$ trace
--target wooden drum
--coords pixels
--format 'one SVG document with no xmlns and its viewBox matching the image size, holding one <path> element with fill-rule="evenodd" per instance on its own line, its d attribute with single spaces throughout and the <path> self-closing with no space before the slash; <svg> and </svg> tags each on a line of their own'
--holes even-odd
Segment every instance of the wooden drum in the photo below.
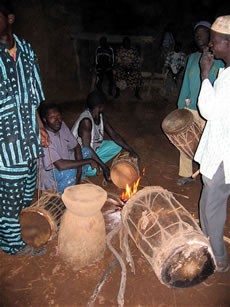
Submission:
<svg viewBox="0 0 230 307">
<path fill-rule="evenodd" d="M 172 144 L 182 153 L 189 159 L 193 159 L 194 155 L 200 139 L 202 131 L 201 127 L 194 121 L 194 117 L 192 113 L 188 110 L 184 109 L 177 109 L 168 114 L 162 123 L 162 129 Z"/>
<path fill-rule="evenodd" d="M 29 245 L 35 247 L 39 247 L 44 245 L 55 236 L 59 227 L 61 218 L 65 210 L 65 206 L 61 199 L 61 195 L 54 193 L 44 192 L 42 196 L 34 203 L 29 207 L 26 208 L 21 211 L 20 217 L 21 233 L 23 241 Z"/>
<path fill-rule="evenodd" d="M 121 246 L 126 259 L 133 267 L 134 263 L 129 246 L 129 237 L 133 240 L 137 247 L 147 260 L 156 274 L 161 283 L 171 287 L 185 288 L 193 286 L 203 281 L 214 272 L 215 266 L 215 260 L 208 238 L 204 236 L 198 224 L 192 216 L 174 197 L 170 192 L 160 187 L 149 186 L 139 191 L 127 201 L 122 211 L 122 222 L 123 226 L 121 236 Z"/>
<path fill-rule="evenodd" d="M 118 187 L 122 189 L 126 189 L 126 184 L 131 185 L 135 182 L 136 182 L 140 175 L 139 167 L 138 166 L 137 159 L 130 156 L 128 152 L 122 152 L 116 156 L 113 161 L 111 166 L 110 173 L 112 182 Z"/>
</svg>

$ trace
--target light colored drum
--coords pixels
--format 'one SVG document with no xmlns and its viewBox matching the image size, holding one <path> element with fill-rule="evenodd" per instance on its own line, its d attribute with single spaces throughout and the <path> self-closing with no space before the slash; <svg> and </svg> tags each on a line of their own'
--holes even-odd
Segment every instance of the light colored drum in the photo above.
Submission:
<svg viewBox="0 0 230 307">
<path fill-rule="evenodd" d="M 194 155 L 200 139 L 202 133 L 202 129 L 194 120 L 193 114 L 189 110 L 183 109 L 177 109 L 168 114 L 162 123 L 162 129 L 172 144 L 183 154 L 190 159 L 193 159 Z"/>
<path fill-rule="evenodd" d="M 171 287 L 186 288 L 197 284 L 201 282 L 214 272 L 215 265 L 213 253 L 207 237 L 205 237 L 197 223 L 191 215 L 174 197 L 170 192 L 160 187 L 149 186 L 139 191 L 133 196 L 128 201 L 123 208 L 122 213 L 122 220 L 123 226 L 121 236 L 121 247 L 129 263 L 134 266 L 134 264 L 129 247 L 128 236 L 133 240 L 137 247 L 151 265 L 161 283 Z"/>
<path fill-rule="evenodd" d="M 63 201 L 67 208 L 62 217 L 58 237 L 58 247 L 61 258 L 75 270 L 93 263 L 104 257 L 106 232 L 105 229 L 105 224 L 101 209 L 107 198 L 107 192 L 99 186 L 92 184 L 80 184 L 66 188 L 62 196 Z"/>
<path fill-rule="evenodd" d="M 138 166 L 137 159 L 130 156 L 128 152 L 122 152 L 116 156 L 113 161 L 110 170 L 110 174 L 112 182 L 119 188 L 124 189 L 126 188 L 126 184 L 130 185 L 129 186 L 133 185 L 134 182 L 136 182 L 140 175 L 139 167 Z"/>
<path fill-rule="evenodd" d="M 56 193 L 43 192 L 42 196 L 35 202 L 31 206 L 26 208 L 21 211 L 20 216 L 21 233 L 23 241 L 29 245 L 35 247 L 39 247 L 44 245 L 53 238 L 56 234 L 58 230 L 60 223 L 61 217 L 65 210 L 65 206 L 62 200 L 60 195 Z"/>
</svg>

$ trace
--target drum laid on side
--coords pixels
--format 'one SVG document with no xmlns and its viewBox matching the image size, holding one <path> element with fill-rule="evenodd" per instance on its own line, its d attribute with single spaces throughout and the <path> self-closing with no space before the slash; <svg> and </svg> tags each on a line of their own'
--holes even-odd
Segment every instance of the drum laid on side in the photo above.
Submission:
<svg viewBox="0 0 230 307">
<path fill-rule="evenodd" d="M 137 159 L 130 156 L 128 152 L 122 152 L 116 156 L 113 160 L 110 170 L 111 179 L 112 181 L 118 188 L 125 189 L 127 183 L 130 187 L 134 182 L 136 182 L 140 175 L 139 167 L 138 166 Z"/>
<path fill-rule="evenodd" d="M 21 235 L 24 242 L 31 246 L 35 247 L 39 247 L 44 245 L 48 243 L 57 233 L 60 223 L 61 218 L 65 210 L 65 206 L 61 199 L 61 195 L 57 194 L 58 193 L 43 192 L 42 196 L 34 203 L 29 207 L 23 209 L 20 214 Z"/>
<path fill-rule="evenodd" d="M 128 236 L 130 236 L 138 248 L 145 257 L 152 267 L 161 283 L 171 287 L 186 288 L 197 284 L 201 282 L 214 272 L 215 266 L 214 256 L 208 240 L 204 235 L 196 222 L 191 215 L 174 197 L 171 193 L 160 187 L 153 187 L 149 186 L 139 191 L 127 201 L 122 211 L 122 221 L 123 225 L 121 239 L 121 246 L 126 258 L 133 266 L 133 260 L 129 249 Z"/>
<path fill-rule="evenodd" d="M 200 139 L 202 131 L 202 128 L 194 121 L 194 117 L 192 113 L 188 110 L 184 109 L 177 109 L 168 114 L 165 118 L 162 123 L 162 129 L 172 144 L 182 153 L 189 159 L 193 159 L 194 155 Z"/>
</svg>

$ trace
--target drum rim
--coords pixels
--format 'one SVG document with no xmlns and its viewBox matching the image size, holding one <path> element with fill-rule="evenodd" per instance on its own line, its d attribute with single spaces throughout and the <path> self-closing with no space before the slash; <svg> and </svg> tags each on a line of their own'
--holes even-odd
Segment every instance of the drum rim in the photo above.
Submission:
<svg viewBox="0 0 230 307">
<path fill-rule="evenodd" d="M 189 110 L 185 109 L 177 109 L 171 112 L 166 116 L 162 122 L 161 127 L 165 134 L 169 134 L 172 135 L 177 134 L 183 131 L 194 122 L 194 117 L 192 113 Z M 169 130 L 168 126 L 167 125 L 167 119 L 169 123 L 169 119 L 173 114 L 177 114 L 175 113 L 182 113 L 187 114 L 188 118 L 188 122 L 187 120 L 186 125 L 175 130 Z"/>
<path fill-rule="evenodd" d="M 55 236 L 57 229 L 57 225 L 55 221 L 51 215 L 48 211 L 42 208 L 38 208 L 34 207 L 35 208 L 27 207 L 22 210 L 19 217 L 22 231 L 23 233 L 23 229 L 21 223 L 21 222 L 24 217 L 22 216 L 25 215 L 27 213 L 35 213 L 44 218 L 45 218 L 49 230 L 49 234 L 47 235 L 48 239 L 43 243 L 40 245 L 39 246 L 45 245 L 46 244 Z M 34 243 L 31 244 L 31 241 L 30 244 L 31 245 L 36 247 L 38 246 Z M 27 244 L 27 242 L 24 237 L 23 241 L 24 240 Z"/>
</svg>

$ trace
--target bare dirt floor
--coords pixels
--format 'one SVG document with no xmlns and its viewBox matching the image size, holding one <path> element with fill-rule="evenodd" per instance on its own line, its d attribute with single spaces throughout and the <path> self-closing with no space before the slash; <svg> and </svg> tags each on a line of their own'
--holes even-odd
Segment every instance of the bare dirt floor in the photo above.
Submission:
<svg viewBox="0 0 230 307">
<path fill-rule="evenodd" d="M 191 213 L 194 218 L 198 219 L 198 204 L 202 185 L 199 175 L 192 184 L 181 187 L 177 186 L 178 172 L 178 152 L 161 130 L 161 124 L 166 115 L 176 108 L 176 97 L 162 97 L 156 89 L 151 94 L 151 99 L 136 100 L 131 93 L 124 93 L 118 100 L 110 99 L 105 111 L 109 120 L 112 125 L 140 155 L 142 168 L 145 168 L 145 174 L 140 183 L 139 190 L 146 186 L 160 186 L 174 193 L 174 197 Z M 57 237 L 47 243 L 47 253 L 43 256 L 10 256 L 0 252 L 1 261 L 0 266 L 0 306 L 35 306 L 86 306 L 100 279 L 114 260 L 114 256 L 107 247 L 103 258 L 95 263 L 76 271 L 63 260 L 58 254 Z M 203 282 L 193 287 L 187 288 L 170 288 L 161 283 L 145 258 L 131 240 L 130 244 L 135 266 L 135 275 L 127 265 L 127 279 L 124 306 L 156 306 L 160 307 L 171 306 L 218 307 L 230 306 L 230 271 L 226 273 L 215 273 Z M 119 263 L 109 272 L 93 306 L 117 306 L 117 297 L 120 285 L 121 271 Z M 62 102 L 63 117 L 70 128 L 83 108 L 83 100 L 74 102 Z M 91 182 L 101 186 L 109 193 L 120 195 L 121 191 L 112 183 L 103 186 L 103 177 L 101 176 L 90 178 Z M 229 217 L 225 227 L 225 236 L 230 239 L 230 222 Z M 114 246 L 119 247 L 118 236 L 113 239 Z M 226 242 L 227 251 L 230 256 L 230 244 Z M 194 171 L 198 168 L 195 164 Z"/>
</svg>

